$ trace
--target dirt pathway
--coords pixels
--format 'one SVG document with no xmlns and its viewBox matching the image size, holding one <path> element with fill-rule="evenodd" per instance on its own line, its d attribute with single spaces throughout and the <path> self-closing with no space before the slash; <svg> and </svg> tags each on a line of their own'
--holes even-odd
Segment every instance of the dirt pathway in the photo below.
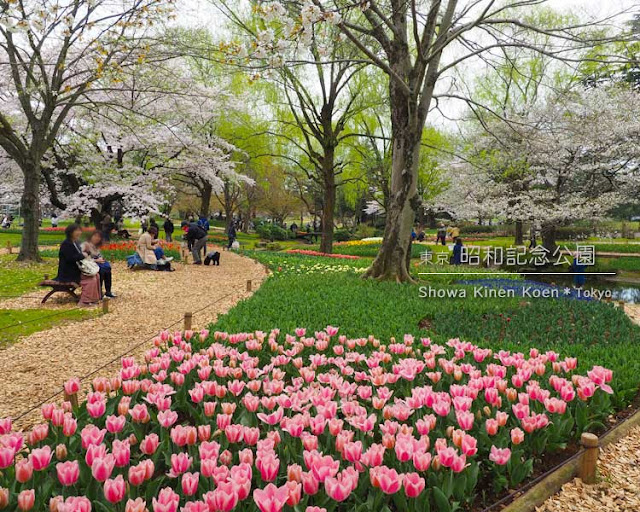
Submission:
<svg viewBox="0 0 640 512">
<path fill-rule="evenodd" d="M 223 251 L 220 266 L 186 266 L 177 262 L 175 272 L 127 271 L 125 263 L 115 262 L 114 267 L 114 292 L 119 296 L 110 302 L 110 313 L 89 320 L 64 324 L 26 337 L 0 351 L 0 417 L 16 416 L 58 391 L 69 377 L 86 375 L 115 357 L 126 352 L 136 345 L 150 339 L 166 327 L 177 322 L 173 329 L 181 329 L 184 312 L 193 312 L 193 328 L 204 328 L 240 300 L 251 295 L 246 290 L 247 280 L 251 279 L 253 291 L 259 286 L 266 276 L 265 268 L 253 260 Z M 75 307 L 64 295 L 58 294 L 43 307 L 43 316 L 53 309 Z M 0 301 L 0 308 L 27 308 L 40 307 L 37 299 Z M 38 413 L 32 413 L 16 423 L 18 427 L 38 420 Z M 120 365 L 119 361 L 100 371 L 98 375 L 111 376 Z M 150 343 L 144 343 L 135 353 L 139 356 L 150 347 Z M 45 294 L 30 292 L 28 296 Z M 88 388 L 89 378 L 83 387 Z"/>
<path fill-rule="evenodd" d="M 628 436 L 602 450 L 598 461 L 599 481 L 594 485 L 585 485 L 577 478 L 565 484 L 560 492 L 548 499 L 542 506 L 538 508 L 536 512 L 637 512 L 640 508 L 640 427 L 636 427 Z"/>
</svg>

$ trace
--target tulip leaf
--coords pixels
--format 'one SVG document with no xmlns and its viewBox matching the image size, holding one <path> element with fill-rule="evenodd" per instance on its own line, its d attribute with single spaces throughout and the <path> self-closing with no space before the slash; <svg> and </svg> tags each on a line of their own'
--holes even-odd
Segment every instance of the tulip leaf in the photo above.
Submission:
<svg viewBox="0 0 640 512">
<path fill-rule="evenodd" d="M 434 500 L 438 510 L 438 512 L 451 512 L 451 507 L 448 499 L 441 489 L 435 486 L 433 489 Z"/>
</svg>

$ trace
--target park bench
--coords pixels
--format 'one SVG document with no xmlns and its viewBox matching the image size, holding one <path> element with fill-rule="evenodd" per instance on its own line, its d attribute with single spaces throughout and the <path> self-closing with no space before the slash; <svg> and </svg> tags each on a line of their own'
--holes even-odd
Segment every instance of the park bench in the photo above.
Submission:
<svg viewBox="0 0 640 512">
<path fill-rule="evenodd" d="M 58 292 L 62 292 L 66 293 L 70 295 L 77 301 L 79 298 L 75 292 L 76 289 L 80 287 L 80 284 L 73 282 L 63 282 L 50 279 L 46 275 L 44 280 L 37 284 L 41 287 L 50 287 L 51 289 L 44 297 L 41 302 L 41 304 L 45 304 L 48 299 L 54 294 Z"/>
</svg>

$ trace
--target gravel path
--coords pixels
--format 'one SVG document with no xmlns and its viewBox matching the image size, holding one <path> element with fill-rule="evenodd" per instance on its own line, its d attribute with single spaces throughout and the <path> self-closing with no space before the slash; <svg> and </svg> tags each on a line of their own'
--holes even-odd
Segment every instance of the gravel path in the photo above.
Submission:
<svg viewBox="0 0 640 512">
<path fill-rule="evenodd" d="M 599 482 L 594 485 L 586 485 L 578 478 L 564 485 L 561 491 L 547 500 L 541 507 L 537 508 L 537 512 L 638 512 L 640 508 L 640 426 L 631 431 L 630 435 L 606 447 L 601 451 L 598 463 Z"/>
<path fill-rule="evenodd" d="M 177 262 L 175 272 L 129 271 L 124 263 L 116 262 L 114 266 L 114 291 L 119 297 L 110 302 L 110 312 L 92 319 L 60 325 L 28 336 L 0 351 L 0 418 L 8 416 L 14 417 L 60 390 L 63 383 L 70 377 L 86 375 L 115 357 L 150 339 L 166 327 L 177 322 L 173 329 L 181 329 L 184 312 L 193 312 L 193 328 L 204 328 L 238 301 L 252 294 L 246 291 L 247 280 L 251 279 L 253 291 L 259 286 L 267 275 L 264 267 L 252 260 L 229 252 L 222 252 L 220 266 L 186 266 Z M 56 294 L 43 308 L 43 316 L 55 309 L 76 307 L 63 294 Z M 0 301 L 0 308 L 16 308 L 39 307 L 39 299 L 17 300 Z M 38 411 L 15 423 L 19 428 L 38 420 Z M 100 371 L 98 375 L 110 376 L 120 366 L 118 361 Z M 151 343 L 145 343 L 133 353 L 139 356 L 149 347 Z M 29 296 L 38 295 L 43 296 L 44 292 L 29 292 Z"/>
</svg>

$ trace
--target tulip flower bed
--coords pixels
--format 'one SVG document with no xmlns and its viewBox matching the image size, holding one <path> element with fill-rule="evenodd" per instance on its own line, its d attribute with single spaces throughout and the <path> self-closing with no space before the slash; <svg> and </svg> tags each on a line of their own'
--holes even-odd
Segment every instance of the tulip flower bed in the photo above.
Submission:
<svg viewBox="0 0 640 512">
<path fill-rule="evenodd" d="M 495 352 L 454 338 L 443 344 L 409 335 L 382 343 L 372 336 L 348 340 L 332 326 L 312 334 L 297 328 L 295 334 L 265 333 L 160 333 L 145 356 L 146 365 L 138 365 L 133 358 L 124 358 L 117 377 L 95 379 L 86 402 L 75 408 L 68 402 L 42 406 L 43 422 L 26 434 L 11 431 L 11 420 L 0 420 L 0 509 L 69 512 L 108 511 L 145 512 L 307 511 L 366 510 L 450 511 L 474 501 L 480 483 L 496 492 L 518 486 L 532 471 L 534 463 L 547 451 L 560 450 L 593 422 L 607 417 L 612 372 L 598 365 L 580 373 L 577 359 L 553 351 Z M 74 378 L 64 385 L 68 396 L 79 392 L 80 382 Z"/>
<path fill-rule="evenodd" d="M 121 241 L 123 242 L 105 243 L 101 248 L 101 252 L 106 259 L 109 260 L 124 261 L 129 256 L 136 252 L 136 241 Z M 168 243 L 160 240 L 160 244 L 164 251 L 167 257 L 172 257 L 176 260 L 180 260 L 180 245 L 177 243 Z M 42 257 L 57 257 L 57 250 L 46 250 L 41 252 Z"/>
<path fill-rule="evenodd" d="M 370 264 L 370 260 L 358 258 L 349 258 L 345 259 L 341 258 L 328 257 L 324 255 L 319 256 L 289 251 L 276 253 L 260 251 L 246 251 L 245 254 L 256 259 L 269 267 L 274 274 L 283 275 L 333 274 L 340 273 L 348 273 L 359 274 L 363 273 Z"/>
<path fill-rule="evenodd" d="M 307 256 L 315 256 L 331 258 L 344 259 L 349 259 L 353 260 L 361 258 L 359 256 L 342 254 L 337 254 L 325 253 L 317 251 L 311 250 L 292 249 L 285 251 L 289 254 L 297 254 Z"/>
</svg>

